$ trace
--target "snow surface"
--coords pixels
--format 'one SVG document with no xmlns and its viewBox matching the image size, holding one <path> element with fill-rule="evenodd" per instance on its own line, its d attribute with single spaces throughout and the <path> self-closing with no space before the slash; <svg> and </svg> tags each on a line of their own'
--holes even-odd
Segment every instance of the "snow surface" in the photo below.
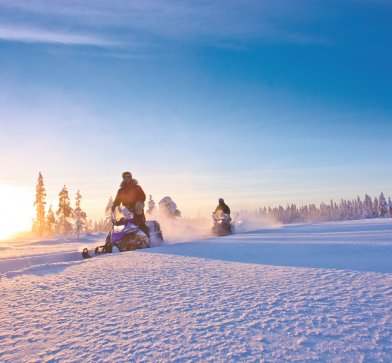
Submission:
<svg viewBox="0 0 392 363">
<path fill-rule="evenodd" d="M 279 228 L 264 228 L 227 237 L 202 239 L 181 243 L 173 243 L 144 250 L 102 256 L 82 261 L 80 252 L 83 246 L 92 247 L 103 242 L 105 235 L 88 235 L 78 242 L 62 239 L 39 241 L 0 242 L 0 362 L 273 362 L 292 361 L 373 362 L 392 362 L 392 219 L 347 222 L 283 226 Z"/>
</svg>

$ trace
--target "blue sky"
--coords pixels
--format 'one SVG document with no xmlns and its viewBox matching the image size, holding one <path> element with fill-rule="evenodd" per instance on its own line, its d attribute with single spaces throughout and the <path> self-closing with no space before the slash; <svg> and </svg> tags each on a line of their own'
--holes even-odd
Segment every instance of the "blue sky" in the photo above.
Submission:
<svg viewBox="0 0 392 363">
<path fill-rule="evenodd" d="M 170 194 L 187 216 L 210 213 L 221 196 L 235 209 L 292 203 L 298 204 L 361 196 L 365 193 L 392 195 L 390 149 L 392 130 L 392 4 L 388 1 L 191 1 L 42 1 L 0 0 L 0 184 L 34 189 L 39 171 L 43 173 L 49 201 L 54 203 L 61 188 L 66 183 L 72 197 L 80 189 L 86 211 L 94 219 L 101 216 L 109 196 L 116 193 L 122 171 L 131 170 L 146 192 L 158 200 Z"/>
</svg>

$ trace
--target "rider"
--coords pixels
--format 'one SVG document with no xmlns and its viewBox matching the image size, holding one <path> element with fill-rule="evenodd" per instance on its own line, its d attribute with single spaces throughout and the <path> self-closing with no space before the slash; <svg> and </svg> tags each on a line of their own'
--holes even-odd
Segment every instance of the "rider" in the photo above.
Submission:
<svg viewBox="0 0 392 363">
<path fill-rule="evenodd" d="M 231 213 L 230 209 L 225 203 L 223 198 L 219 198 L 219 203 L 217 207 L 216 208 L 214 213 L 215 213 L 220 210 L 224 213 L 230 216 L 230 212 Z"/>
<path fill-rule="evenodd" d="M 223 198 L 219 198 L 219 203 L 214 212 L 215 216 L 218 211 L 219 211 L 223 212 L 225 215 L 225 225 L 224 223 L 225 229 L 227 229 L 230 233 L 231 231 L 231 223 L 230 225 L 231 219 L 230 214 L 231 212 L 229 207 L 225 203 Z"/>
<path fill-rule="evenodd" d="M 128 171 L 126 171 L 121 174 L 123 179 L 112 206 L 112 212 L 114 212 L 115 208 L 121 204 L 128 209 L 134 213 L 133 220 L 138 227 L 150 238 L 149 230 L 146 224 L 146 219 L 144 213 L 144 204 L 146 196 L 143 190 L 136 180 L 132 178 L 132 174 Z"/>
</svg>

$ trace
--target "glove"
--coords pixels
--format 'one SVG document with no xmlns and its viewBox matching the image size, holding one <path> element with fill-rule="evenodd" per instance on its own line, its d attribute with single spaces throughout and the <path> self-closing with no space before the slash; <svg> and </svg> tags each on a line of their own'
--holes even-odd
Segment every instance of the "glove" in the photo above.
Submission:
<svg viewBox="0 0 392 363">
<path fill-rule="evenodd" d="M 135 214 L 139 215 L 143 213 L 144 205 L 144 203 L 140 201 L 138 201 L 137 203 L 136 201 L 134 208 L 133 207 Z"/>
</svg>

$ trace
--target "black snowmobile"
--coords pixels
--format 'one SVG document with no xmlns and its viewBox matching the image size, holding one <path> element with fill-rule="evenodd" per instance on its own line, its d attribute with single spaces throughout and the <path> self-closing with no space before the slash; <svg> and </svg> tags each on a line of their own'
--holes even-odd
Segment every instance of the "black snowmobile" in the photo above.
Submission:
<svg viewBox="0 0 392 363">
<path fill-rule="evenodd" d="M 230 235 L 234 233 L 234 227 L 231 222 L 231 219 L 229 215 L 224 213 L 222 210 L 219 210 L 212 214 L 212 218 L 214 222 L 214 224 L 212 228 L 212 233 L 217 236 L 225 236 Z"/>
</svg>

